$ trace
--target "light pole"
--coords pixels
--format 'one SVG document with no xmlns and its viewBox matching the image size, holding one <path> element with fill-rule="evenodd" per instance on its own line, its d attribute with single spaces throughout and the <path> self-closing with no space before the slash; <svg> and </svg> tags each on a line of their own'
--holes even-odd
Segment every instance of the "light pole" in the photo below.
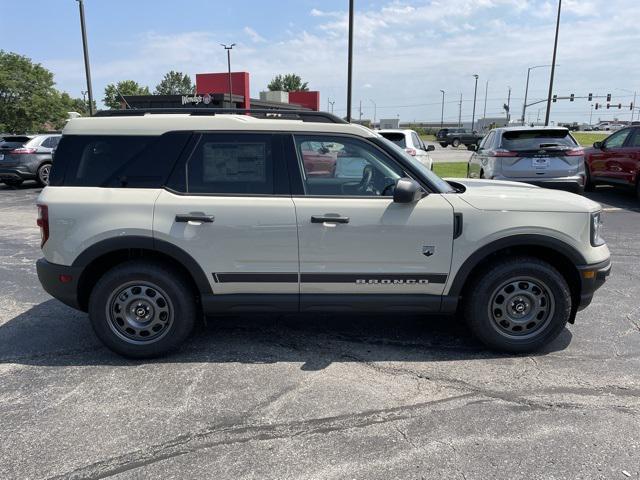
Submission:
<svg viewBox="0 0 640 480">
<path fill-rule="evenodd" d="M 508 86 L 508 90 L 507 109 L 507 126 L 510 122 L 510 104 L 511 92 L 511 88 L 512 87 Z"/>
<path fill-rule="evenodd" d="M 443 126 L 444 106 L 445 98 L 445 91 L 441 89 L 440 90 L 441 94 L 442 92 L 442 98 L 441 117 L 441 122 L 440 127 L 442 130 Z"/>
<path fill-rule="evenodd" d="M 474 131 L 475 119 L 476 98 L 477 94 L 477 86 L 479 75 L 477 74 L 472 75 L 475 79 L 474 97 L 473 104 L 473 110 L 471 126 L 471 130 Z"/>
<path fill-rule="evenodd" d="M 331 106 L 331 112 L 333 115 L 334 111 L 334 107 L 335 101 L 336 100 L 332 101 L 329 102 Z"/>
<path fill-rule="evenodd" d="M 632 102 L 633 107 L 631 110 L 631 121 L 632 123 L 634 119 L 635 107 L 637 93 L 638 92 L 629 90 L 627 89 L 617 88 L 614 90 L 624 91 L 629 93 L 633 93 L 634 97 L 633 98 L 633 104 Z"/>
<path fill-rule="evenodd" d="M 525 124 L 525 117 L 527 105 L 528 92 L 530 73 L 531 70 L 538 68 L 550 67 L 552 65 L 537 65 L 535 66 L 529 67 L 527 71 L 527 77 L 526 84 L 524 101 L 521 120 L 523 125 Z"/>
<path fill-rule="evenodd" d="M 555 37 L 553 53 L 549 86 L 547 101 L 547 105 L 545 119 L 545 126 L 549 125 L 550 112 L 551 106 L 553 86 L 556 62 L 558 40 L 562 0 L 558 0 L 558 7 Z"/>
<path fill-rule="evenodd" d="M 458 126 L 459 128 L 462 127 L 461 119 L 462 103 L 462 93 L 460 94 L 459 107 L 459 111 Z"/>
<path fill-rule="evenodd" d="M 488 84 L 489 84 L 488 80 L 486 81 L 485 92 L 484 107 L 483 114 L 483 118 L 486 118 L 487 97 L 488 95 Z"/>
<path fill-rule="evenodd" d="M 353 38 L 354 10 L 354 0 L 349 0 L 349 11 L 348 44 L 348 67 L 347 90 L 347 112 L 346 119 L 349 123 L 351 120 L 351 113 L 352 91 L 352 82 Z"/>
<path fill-rule="evenodd" d="M 90 68 L 86 30 L 84 9 L 84 5 L 83 0 L 77 0 L 79 4 L 79 8 L 81 28 L 82 37 L 85 68 L 87 87 L 88 96 L 89 100 L 89 113 L 91 117 L 94 113 L 93 108 L 93 98 L 91 76 Z"/>
<path fill-rule="evenodd" d="M 236 44 L 232 43 L 231 45 L 219 44 L 227 51 L 228 63 L 228 75 L 229 97 L 229 107 L 234 109 L 232 98 L 232 79 L 231 70 L 230 55 L 231 51 Z M 246 98 L 245 101 L 246 103 Z"/>
<path fill-rule="evenodd" d="M 373 121 L 372 127 L 375 128 L 377 112 L 377 105 L 375 101 L 371 99 L 368 100 L 373 104 L 374 108 Z"/>
<path fill-rule="evenodd" d="M 592 124 L 593 106 L 594 107 L 593 103 L 591 103 L 590 118 L 589 124 L 590 128 Z"/>
</svg>

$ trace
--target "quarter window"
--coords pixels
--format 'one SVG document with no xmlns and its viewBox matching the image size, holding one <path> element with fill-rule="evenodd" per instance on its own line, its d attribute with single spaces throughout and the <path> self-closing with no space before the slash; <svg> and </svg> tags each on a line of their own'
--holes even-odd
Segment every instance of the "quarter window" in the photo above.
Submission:
<svg viewBox="0 0 640 480">
<path fill-rule="evenodd" d="M 294 136 L 298 155 L 302 168 L 304 189 L 307 195 L 351 196 L 392 196 L 397 179 L 406 176 L 402 168 L 378 149 L 364 141 L 345 137 L 317 136 Z"/>
</svg>

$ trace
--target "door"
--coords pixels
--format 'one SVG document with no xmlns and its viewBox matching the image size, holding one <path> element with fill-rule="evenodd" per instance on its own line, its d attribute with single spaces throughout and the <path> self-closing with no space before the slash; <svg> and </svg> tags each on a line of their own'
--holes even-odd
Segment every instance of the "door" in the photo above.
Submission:
<svg viewBox="0 0 640 480">
<path fill-rule="evenodd" d="M 622 165 L 624 181 L 632 185 L 636 183 L 638 178 L 637 176 L 640 171 L 640 128 L 634 128 L 631 136 L 627 143 L 628 152 Z"/>
<path fill-rule="evenodd" d="M 627 142 L 633 129 L 622 129 L 609 136 L 603 143 L 603 147 L 599 150 L 595 150 L 591 155 L 591 174 L 593 179 L 600 178 L 606 181 L 624 181 L 625 177 L 624 172 L 624 165 L 628 160 L 633 150 L 627 146 Z"/>
<path fill-rule="evenodd" d="M 298 281 L 298 249 L 296 219 L 293 202 L 288 191 L 288 181 L 280 137 L 272 134 L 232 133 L 205 133 L 197 137 L 191 153 L 177 165 L 169 182 L 170 190 L 162 190 L 156 202 L 154 216 L 154 234 L 157 239 L 166 241 L 182 249 L 194 258 L 208 276 L 214 294 L 295 294 L 295 309 L 297 309 Z"/>
<path fill-rule="evenodd" d="M 293 197 L 297 214 L 300 258 L 301 286 L 301 306 L 303 310 L 313 309 L 323 302 L 339 307 L 340 299 L 334 296 L 348 294 L 350 299 L 363 295 L 373 298 L 380 294 L 392 294 L 394 300 L 383 305 L 401 308 L 402 301 L 398 302 L 397 295 L 431 295 L 440 297 L 449 273 L 453 234 L 453 208 L 441 194 L 432 193 L 412 204 L 393 203 L 393 188 L 398 178 L 409 176 L 397 162 L 376 146 L 362 139 L 343 136 L 311 135 L 294 135 L 298 172 L 302 177 L 304 194 Z M 320 178 L 308 175 L 301 159 L 307 143 L 319 140 L 332 145 L 338 153 L 336 171 L 346 174 L 332 178 Z M 343 168 L 341 163 L 344 158 L 348 163 L 348 168 Z M 317 295 L 334 295 L 318 300 Z"/>
</svg>

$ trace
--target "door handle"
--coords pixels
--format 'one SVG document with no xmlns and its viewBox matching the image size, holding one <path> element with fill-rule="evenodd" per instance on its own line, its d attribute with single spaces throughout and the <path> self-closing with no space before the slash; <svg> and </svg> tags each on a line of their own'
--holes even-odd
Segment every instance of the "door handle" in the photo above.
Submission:
<svg viewBox="0 0 640 480">
<path fill-rule="evenodd" d="M 194 214 L 176 214 L 175 218 L 175 222 L 181 222 L 185 223 L 190 221 L 206 223 L 213 223 L 215 219 L 214 215 Z"/>
<path fill-rule="evenodd" d="M 349 223 L 349 217 L 346 217 L 338 215 L 333 215 L 327 214 L 325 215 L 315 215 L 311 217 L 311 223 L 340 223 L 344 224 Z"/>
</svg>

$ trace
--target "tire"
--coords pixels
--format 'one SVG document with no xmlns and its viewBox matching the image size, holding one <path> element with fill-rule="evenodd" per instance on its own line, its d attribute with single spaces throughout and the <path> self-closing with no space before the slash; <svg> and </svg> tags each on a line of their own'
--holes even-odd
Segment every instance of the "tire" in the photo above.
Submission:
<svg viewBox="0 0 640 480">
<path fill-rule="evenodd" d="M 8 186 L 14 187 L 18 187 L 22 185 L 23 184 L 23 180 L 19 179 L 7 179 L 9 180 L 4 180 L 3 183 Z"/>
<path fill-rule="evenodd" d="M 177 348 L 190 334 L 194 326 L 197 312 L 195 295 L 185 277 L 165 264 L 134 260 L 116 266 L 103 275 L 92 290 L 89 301 L 89 315 L 92 326 L 99 339 L 111 350 L 123 356 L 131 358 L 149 358 L 161 356 Z"/>
<path fill-rule="evenodd" d="M 446 148 L 448 145 L 448 143 L 444 142 L 439 142 L 439 143 L 442 148 Z"/>
<path fill-rule="evenodd" d="M 636 184 L 636 197 L 639 202 L 640 200 L 640 175 L 638 175 L 638 180 Z"/>
<path fill-rule="evenodd" d="M 464 303 L 464 314 L 470 329 L 478 339 L 492 350 L 511 353 L 524 353 L 534 351 L 546 345 L 556 338 L 565 327 L 571 313 L 571 294 L 566 281 L 562 275 L 548 263 L 536 258 L 523 256 L 505 259 L 490 266 L 477 275 L 466 288 L 468 295 Z"/>
<path fill-rule="evenodd" d="M 461 144 L 460 139 L 456 138 L 454 139 L 453 139 L 451 143 L 452 147 L 456 148 Z"/>
<path fill-rule="evenodd" d="M 38 168 L 36 176 L 36 180 L 39 185 L 43 187 L 49 185 L 49 179 L 51 167 L 51 163 L 44 163 Z"/>
<path fill-rule="evenodd" d="M 591 192 L 595 190 L 595 184 L 592 182 L 589 167 L 587 163 L 585 161 L 585 180 L 584 191 Z"/>
</svg>

